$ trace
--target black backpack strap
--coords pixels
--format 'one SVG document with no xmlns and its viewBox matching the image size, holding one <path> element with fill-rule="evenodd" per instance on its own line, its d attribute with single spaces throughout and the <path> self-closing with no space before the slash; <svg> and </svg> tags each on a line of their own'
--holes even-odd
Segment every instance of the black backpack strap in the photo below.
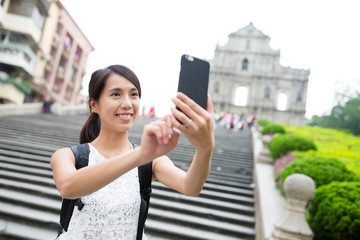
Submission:
<svg viewBox="0 0 360 240">
<path fill-rule="evenodd" d="M 138 173 L 140 186 L 140 190 L 141 200 L 139 217 L 137 235 L 137 240 L 141 240 L 145 226 L 145 222 L 148 214 L 148 211 L 151 193 L 152 191 L 151 187 L 152 177 L 152 162 L 151 162 L 144 165 L 138 167 Z"/>
<path fill-rule="evenodd" d="M 76 199 L 67 199 L 63 198 L 60 216 L 60 225 L 58 233 L 58 236 L 65 231 L 67 231 L 69 223 L 73 213 L 74 206 L 78 206 L 78 209 L 81 210 L 84 205 L 81 201 L 81 199 L 80 198 Z M 84 144 L 73 146 L 71 148 L 75 158 L 75 165 L 76 169 L 79 169 L 88 165 L 88 159 L 90 150 L 89 147 L 88 143 L 84 143 Z"/>
</svg>

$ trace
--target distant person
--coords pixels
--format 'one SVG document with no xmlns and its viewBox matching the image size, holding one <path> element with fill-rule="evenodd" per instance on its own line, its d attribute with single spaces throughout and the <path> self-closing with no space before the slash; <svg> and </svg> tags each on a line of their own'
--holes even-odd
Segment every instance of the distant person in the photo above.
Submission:
<svg viewBox="0 0 360 240">
<path fill-rule="evenodd" d="M 156 118 L 155 108 L 156 107 L 152 106 L 151 107 L 148 114 L 147 113 L 147 117 L 154 118 Z"/>
<path fill-rule="evenodd" d="M 171 114 L 144 126 L 140 147 L 136 147 L 129 141 L 128 132 L 133 126 L 138 116 L 141 96 L 140 84 L 135 74 L 125 66 L 113 65 L 94 72 L 89 83 L 89 98 L 90 114 L 80 133 L 80 143 L 87 143 L 90 149 L 88 166 L 76 171 L 74 154 L 70 148 L 63 148 L 56 151 L 51 158 L 54 179 L 58 190 L 63 198 L 72 199 L 80 198 L 84 206 L 80 210 L 75 206 L 67 231 L 63 231 L 57 239 L 137 239 L 147 239 L 141 228 L 141 234 L 137 237 L 137 231 L 140 205 L 139 180 L 137 167 L 152 162 L 152 178 L 157 180 L 179 192 L 191 196 L 198 196 L 210 171 L 210 162 L 214 145 L 212 110 L 212 103 L 209 96 L 207 102 L 207 111 L 202 108 L 184 94 L 180 93 L 171 101 L 184 112 L 171 108 Z M 166 154 L 176 147 L 181 131 L 196 149 L 192 164 L 186 172 L 176 167 Z"/>
<path fill-rule="evenodd" d="M 52 103 L 50 97 L 48 96 L 46 96 L 43 102 L 42 108 L 42 112 L 45 113 L 51 113 L 51 107 Z"/>
</svg>

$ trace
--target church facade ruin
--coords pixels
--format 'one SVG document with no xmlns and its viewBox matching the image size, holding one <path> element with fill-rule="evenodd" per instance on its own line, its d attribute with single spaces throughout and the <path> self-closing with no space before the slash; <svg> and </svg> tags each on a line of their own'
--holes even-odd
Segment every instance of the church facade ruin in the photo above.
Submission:
<svg viewBox="0 0 360 240">
<path fill-rule="evenodd" d="M 310 71 L 308 70 L 285 67 L 280 65 L 280 51 L 271 49 L 269 42 L 270 38 L 257 29 L 251 24 L 229 35 L 228 42 L 223 46 L 217 45 L 213 59 L 210 61 L 211 67 L 209 89 L 214 106 L 214 111 L 249 115 L 252 114 L 258 119 L 266 119 L 273 122 L 290 124 L 291 125 L 302 125 L 306 124 L 305 113 L 307 88 Z"/>
</svg>

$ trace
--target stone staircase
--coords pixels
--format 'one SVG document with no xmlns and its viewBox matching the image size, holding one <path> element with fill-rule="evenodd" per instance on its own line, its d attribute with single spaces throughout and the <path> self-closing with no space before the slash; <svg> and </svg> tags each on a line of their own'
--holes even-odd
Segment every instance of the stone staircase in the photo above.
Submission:
<svg viewBox="0 0 360 240">
<path fill-rule="evenodd" d="M 51 168 L 49 162 L 50 157 L 54 151 L 60 148 L 77 144 L 80 129 L 87 117 L 86 115 L 59 116 L 50 114 L 0 117 L 0 239 L 55 239 L 57 232 L 61 203 L 61 199 L 53 181 Z M 247 130 L 231 133 L 222 128 L 216 128 L 215 133 L 216 145 L 214 151 L 212 162 L 211 172 L 199 197 L 187 197 L 172 190 L 157 181 L 153 182 L 153 192 L 150 204 L 149 215 L 146 224 L 146 233 L 149 240 L 178 239 L 212 239 L 216 240 L 255 239 L 255 221 L 253 171 L 253 156 L 251 142 L 251 133 Z M 189 167 L 195 149 L 187 141 L 182 135 L 178 145 L 169 155 L 176 165 L 185 170 Z M 139 144 L 143 127 L 150 119 L 140 117 L 129 134 L 130 139 L 134 144 Z"/>
</svg>

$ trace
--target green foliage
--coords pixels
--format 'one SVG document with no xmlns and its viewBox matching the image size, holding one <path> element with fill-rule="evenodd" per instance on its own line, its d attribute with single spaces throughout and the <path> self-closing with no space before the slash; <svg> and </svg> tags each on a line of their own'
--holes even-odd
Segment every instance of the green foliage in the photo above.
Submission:
<svg viewBox="0 0 360 240">
<path fill-rule="evenodd" d="M 317 188 L 314 197 L 311 199 L 307 216 L 307 220 L 314 233 L 314 240 L 341 239 L 359 239 L 360 233 L 360 182 L 332 182 L 334 183 Z"/>
<path fill-rule="evenodd" d="M 285 128 L 281 125 L 280 124 L 268 123 L 269 124 L 265 125 L 261 133 L 263 135 L 269 134 L 273 134 L 277 133 L 284 134 L 285 132 Z"/>
<path fill-rule="evenodd" d="M 301 158 L 297 157 L 294 162 L 288 165 L 281 173 L 281 183 L 280 190 L 285 180 L 290 174 L 298 173 L 306 175 L 312 178 L 315 183 L 317 188 L 324 185 L 328 184 L 334 181 L 360 181 L 359 177 L 352 171 L 348 170 L 344 164 L 338 160 L 333 158 L 329 158 L 309 157 Z"/>
<path fill-rule="evenodd" d="M 360 137 L 357 137 L 351 134 L 348 134 L 344 132 L 333 129 L 322 128 L 318 127 L 304 126 L 291 126 L 283 125 L 288 133 L 294 134 L 313 140 L 317 148 L 317 151 L 298 152 L 294 153 L 297 156 L 315 156 L 320 157 L 335 158 L 346 164 L 346 167 L 351 170 L 353 170 L 360 178 Z"/>
<path fill-rule="evenodd" d="M 359 135 L 360 133 L 360 93 L 357 93 L 356 95 L 350 98 L 350 97 L 345 96 L 346 102 L 343 104 L 339 104 L 333 107 L 330 115 L 320 116 L 314 115 L 308 124 L 308 125 L 313 126 L 318 126 L 327 128 L 346 129 L 350 130 L 354 135 Z"/>
<path fill-rule="evenodd" d="M 264 127 L 265 126 L 269 123 L 269 121 L 264 119 L 261 119 L 256 122 L 259 124 L 259 125 Z"/>
<path fill-rule="evenodd" d="M 295 150 L 300 151 L 317 150 L 316 146 L 313 141 L 307 139 L 297 135 L 293 135 L 287 134 L 285 135 L 278 135 L 273 138 L 270 142 L 269 145 L 269 149 L 271 153 L 271 156 L 274 160 L 282 155 Z"/>
</svg>

